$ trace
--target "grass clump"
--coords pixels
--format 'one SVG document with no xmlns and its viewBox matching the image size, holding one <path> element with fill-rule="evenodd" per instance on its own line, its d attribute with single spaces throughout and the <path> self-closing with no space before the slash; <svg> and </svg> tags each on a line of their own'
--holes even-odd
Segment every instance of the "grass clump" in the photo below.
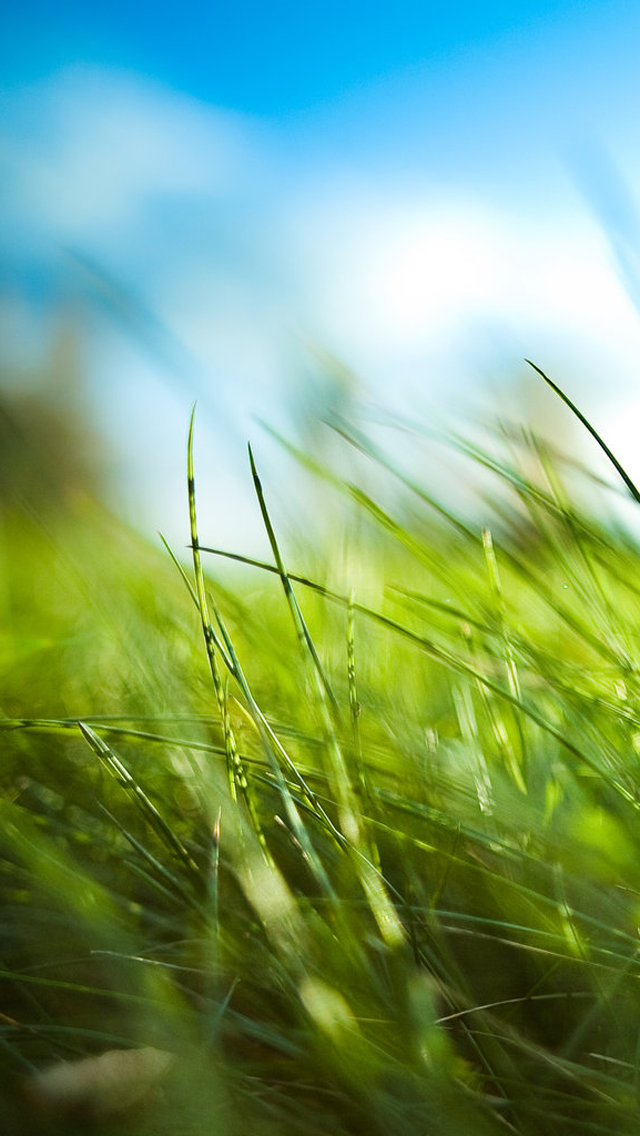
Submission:
<svg viewBox="0 0 640 1136">
<path fill-rule="evenodd" d="M 572 501 L 564 465 L 526 433 L 497 458 L 468 449 L 503 489 L 476 527 L 457 518 L 364 438 L 342 426 L 343 436 L 403 490 L 387 502 L 315 465 L 326 491 L 346 496 L 348 524 L 327 549 L 307 546 L 290 565 L 252 454 L 249 465 L 272 553 L 268 564 L 225 551 L 237 563 L 234 589 L 214 583 L 216 555 L 198 532 L 192 434 L 189 443 L 190 564 L 146 547 L 96 508 L 44 519 L 8 501 L 4 513 L 1 819 L 0 1054 L 7 1133 L 194 1134 L 474 1134 L 635 1133 L 639 1123 L 640 717 L 638 546 L 630 536 Z"/>
</svg>

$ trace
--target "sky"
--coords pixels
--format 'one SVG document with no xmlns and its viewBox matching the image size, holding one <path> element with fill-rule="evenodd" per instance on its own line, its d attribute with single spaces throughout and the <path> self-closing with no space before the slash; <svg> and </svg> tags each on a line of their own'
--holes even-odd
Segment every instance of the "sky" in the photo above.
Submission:
<svg viewBox="0 0 640 1136">
<path fill-rule="evenodd" d="M 196 98 L 251 114 L 281 116 L 303 111 L 410 67 L 445 62 L 469 45 L 492 48 L 499 38 L 513 31 L 547 35 L 579 18 L 600 20 L 604 4 L 561 2 L 543 5 L 538 2 L 464 4 L 450 7 L 406 2 L 393 5 L 374 0 L 364 5 L 356 0 L 327 0 L 321 5 L 302 5 L 292 0 L 259 4 L 249 0 L 237 0 L 233 5 L 217 3 L 159 4 L 153 1 L 88 5 L 81 2 L 56 4 L 54 12 L 46 2 L 15 5 L 6 14 L 2 53 L 3 74 L 19 84 L 69 63 L 125 68 L 136 73 L 158 77 L 173 89 L 187 91 Z"/>
<path fill-rule="evenodd" d="M 364 406 L 423 416 L 445 411 L 460 423 L 481 406 L 544 418 L 546 403 L 522 359 L 531 357 L 572 395 L 640 478 L 633 420 L 640 410 L 637 364 L 640 353 L 640 151 L 638 147 L 640 9 L 626 2 L 431 5 L 427 3 L 256 3 L 168 5 L 117 1 L 107 5 L 23 3 L 3 13 L 0 40 L 0 360 L 20 384 L 49 348 L 62 319 L 71 321 L 80 334 L 92 409 L 112 439 L 113 463 L 130 515 L 147 533 L 184 534 L 184 447 L 191 404 L 197 400 L 203 510 L 219 544 L 252 544 L 256 514 L 245 456 L 249 438 L 282 496 L 283 468 L 260 421 L 291 431 L 302 414 L 332 397 L 327 358 L 353 372 L 350 390 Z"/>
</svg>

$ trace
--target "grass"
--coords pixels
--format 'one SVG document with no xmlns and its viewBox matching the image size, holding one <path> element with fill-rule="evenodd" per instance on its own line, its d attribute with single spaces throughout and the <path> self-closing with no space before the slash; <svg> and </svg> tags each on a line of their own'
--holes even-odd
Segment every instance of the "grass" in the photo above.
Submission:
<svg viewBox="0 0 640 1136">
<path fill-rule="evenodd" d="M 87 1132 L 223 1136 L 311 1134 L 632 1134 L 640 1123 L 640 669 L 640 554 L 634 537 L 603 516 L 604 489 L 525 432 L 505 433 L 494 454 L 460 443 L 472 471 L 482 468 L 496 485 L 473 523 L 459 519 L 353 427 L 337 424 L 344 442 L 377 470 L 376 491 L 341 479 L 305 454 L 291 455 L 313 472 L 338 521 L 321 544 L 279 536 L 271 519 L 272 487 L 262 484 L 252 453 L 249 466 L 272 554 L 268 564 L 210 547 L 198 530 L 192 432 L 189 441 L 190 564 L 169 550 L 150 548 L 97 507 L 28 509 L 16 494 L 5 501 L 2 520 L 1 814 L 0 1053 L 5 1130 L 9 1135 Z"/>
</svg>

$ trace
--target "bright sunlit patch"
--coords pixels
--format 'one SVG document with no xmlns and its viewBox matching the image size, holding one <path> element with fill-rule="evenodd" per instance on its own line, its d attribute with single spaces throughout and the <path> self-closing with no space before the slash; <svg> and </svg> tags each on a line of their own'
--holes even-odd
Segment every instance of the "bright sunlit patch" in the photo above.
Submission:
<svg viewBox="0 0 640 1136">
<path fill-rule="evenodd" d="M 403 210 L 401 202 L 388 201 L 385 216 L 372 234 L 369 246 L 358 250 L 357 259 L 360 265 L 360 286 L 364 303 L 369 305 L 372 323 L 378 334 L 420 341 L 430 337 L 447 335 L 462 313 L 477 315 L 493 307 L 505 289 L 504 240 L 497 226 L 489 218 L 462 208 L 444 213 L 437 209 L 424 209 L 414 215 Z"/>
</svg>

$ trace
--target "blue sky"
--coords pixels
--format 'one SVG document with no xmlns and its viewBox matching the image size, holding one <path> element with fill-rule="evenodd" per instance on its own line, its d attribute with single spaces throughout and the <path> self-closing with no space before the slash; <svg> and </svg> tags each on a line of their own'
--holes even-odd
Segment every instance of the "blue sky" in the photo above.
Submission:
<svg viewBox="0 0 640 1136">
<path fill-rule="evenodd" d="M 503 397 L 509 373 L 523 381 L 522 356 L 532 356 L 594 413 L 634 461 L 633 407 L 640 402 L 635 363 L 640 350 L 637 194 L 640 178 L 639 8 L 624 3 L 476 4 L 450 9 L 422 4 L 245 4 L 21 4 L 4 13 L 0 52 L 3 79 L 0 151 L 4 204 L 0 226 L 0 305 L 5 359 L 44 349 L 60 311 L 79 310 L 94 404 L 119 448 L 123 481 L 140 486 L 137 514 L 150 532 L 183 514 L 183 435 L 191 401 L 198 397 L 202 432 L 223 457 L 204 468 L 236 503 L 246 438 L 259 436 L 256 417 L 278 422 L 287 398 L 304 400 L 316 344 L 350 365 L 373 401 L 426 412 L 431 405 L 467 408 L 472 396 Z M 239 504 L 233 507 L 229 536 L 241 530 Z M 542 414 L 532 392 L 521 412 Z"/>
<path fill-rule="evenodd" d="M 346 95 L 356 88 L 409 67 L 446 61 L 468 46 L 485 47 L 516 30 L 546 34 L 591 21 L 609 26 L 616 17 L 616 4 L 598 2 L 508 3 L 441 4 L 361 2 L 357 0 L 326 0 L 321 4 L 302 4 L 293 0 L 256 3 L 251 0 L 222 3 L 161 4 L 151 0 L 120 3 L 28 3 L 11 6 L 3 18 L 6 30 L 0 56 L 3 74 L 16 82 L 35 78 L 71 62 L 130 69 L 159 79 L 191 95 L 251 114 L 285 116 Z"/>
</svg>

